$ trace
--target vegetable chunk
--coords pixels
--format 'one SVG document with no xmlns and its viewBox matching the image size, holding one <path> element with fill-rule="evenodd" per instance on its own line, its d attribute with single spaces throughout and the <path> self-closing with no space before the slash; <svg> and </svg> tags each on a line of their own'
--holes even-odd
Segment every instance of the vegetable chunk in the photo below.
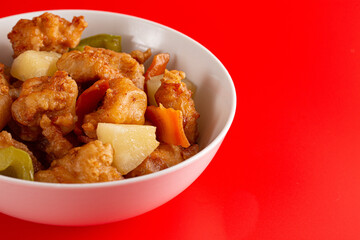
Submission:
<svg viewBox="0 0 360 240">
<path fill-rule="evenodd" d="M 191 145 L 186 137 L 183 126 L 183 118 L 181 110 L 175 110 L 171 108 L 164 108 L 161 103 L 159 107 L 149 106 L 146 111 L 146 118 L 151 122 L 157 127 L 157 132 L 158 139 L 162 142 L 169 144 L 175 145 L 179 145 L 186 148 Z"/>
<path fill-rule="evenodd" d="M 79 44 L 74 50 L 76 50 L 83 51 L 85 46 L 89 46 L 97 48 L 103 48 L 111 50 L 117 52 L 121 52 L 121 36 L 112 35 L 108 34 L 100 34 L 92 36 L 81 40 Z"/>
<path fill-rule="evenodd" d="M 149 80 L 151 77 L 163 74 L 170 59 L 170 55 L 167 53 L 163 53 L 155 55 L 151 64 L 145 73 L 145 81 Z"/>
<path fill-rule="evenodd" d="M 28 51 L 24 52 L 17 57 L 13 62 L 10 73 L 14 77 L 22 81 L 24 81 L 31 78 L 45 76 L 51 76 L 55 73 L 57 69 L 56 64 L 57 60 L 61 57 L 61 54 L 54 52 L 28 50 Z"/>
<path fill-rule="evenodd" d="M 0 149 L 0 174 L 2 175 L 9 176 L 21 179 L 34 181 L 34 171 L 32 163 L 32 160 L 27 152 L 16 148 L 12 146 L 6 148 Z"/>
<path fill-rule="evenodd" d="M 156 139 L 155 133 L 156 129 L 154 126 L 142 125 L 120 124 L 99 123 L 97 129 L 97 133 L 98 139 L 104 143 L 111 143 L 114 149 L 114 160 L 113 164 L 118 170 L 123 176 L 134 169 L 149 155 L 158 147 L 159 143 Z"/>
</svg>

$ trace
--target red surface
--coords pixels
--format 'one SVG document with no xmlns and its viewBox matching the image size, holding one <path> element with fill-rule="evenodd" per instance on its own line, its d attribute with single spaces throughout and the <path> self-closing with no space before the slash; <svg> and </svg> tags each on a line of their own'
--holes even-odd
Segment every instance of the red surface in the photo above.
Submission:
<svg viewBox="0 0 360 240">
<path fill-rule="evenodd" d="M 238 93 L 238 107 L 234 123 L 216 156 L 204 173 L 186 190 L 177 197 L 164 205 L 148 213 L 128 220 L 105 225 L 89 227 L 59 227 L 34 224 L 0 214 L 1 239 L 10 239 L 229 239 L 274 239 L 278 240 L 299 239 L 342 239 L 351 240 L 360 239 L 360 5 L 355 1 L 290 1 L 241 1 L 236 5 L 226 1 L 201 4 L 196 1 L 131 2 L 121 1 L 108 1 L 102 4 L 79 1 L 64 0 L 57 2 L 45 2 L 41 5 L 31 1 L 21 4 L 10 2 L 0 8 L 0 17 L 28 11 L 61 8 L 82 8 L 115 11 L 145 18 L 167 25 L 188 35 L 201 43 L 216 55 L 224 64 L 233 78 Z"/>
</svg>

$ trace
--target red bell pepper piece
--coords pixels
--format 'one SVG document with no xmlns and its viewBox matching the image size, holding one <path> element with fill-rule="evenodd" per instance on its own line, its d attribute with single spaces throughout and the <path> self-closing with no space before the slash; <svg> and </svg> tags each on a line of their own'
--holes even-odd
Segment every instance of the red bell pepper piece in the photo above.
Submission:
<svg viewBox="0 0 360 240">
<path fill-rule="evenodd" d="M 151 77 L 159 75 L 164 73 L 168 62 L 169 62 L 170 56 L 168 53 L 161 53 L 156 55 L 155 55 L 151 64 L 147 70 L 144 75 L 145 77 L 145 81 L 149 80 Z"/>
<path fill-rule="evenodd" d="M 83 119 L 85 115 L 94 111 L 95 111 L 99 103 L 104 97 L 108 88 L 109 88 L 109 84 L 108 80 L 98 80 L 91 86 L 84 91 L 78 98 L 76 104 L 76 115 L 78 116 L 78 120 L 76 123 L 75 132 L 78 136 L 82 134 L 81 124 L 82 126 Z"/>
</svg>

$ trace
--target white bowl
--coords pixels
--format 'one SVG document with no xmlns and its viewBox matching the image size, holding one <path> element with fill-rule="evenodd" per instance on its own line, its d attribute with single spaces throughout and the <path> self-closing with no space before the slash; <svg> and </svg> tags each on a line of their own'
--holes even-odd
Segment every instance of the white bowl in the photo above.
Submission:
<svg viewBox="0 0 360 240">
<path fill-rule="evenodd" d="M 197 92 L 195 98 L 196 107 L 200 114 L 199 123 L 200 138 L 199 138 L 200 152 L 191 158 L 175 166 L 156 173 L 131 179 L 113 182 L 86 184 L 58 184 L 33 182 L 0 176 L 0 212 L 18 218 L 39 223 L 58 225 L 89 225 L 100 224 L 122 220 L 139 215 L 160 206 L 176 196 L 189 186 L 202 173 L 214 156 L 229 129 L 234 117 L 236 106 L 236 94 L 232 79 L 223 65 L 211 52 L 192 39 L 174 30 L 159 24 L 139 18 L 121 14 L 99 11 L 77 10 L 56 10 L 51 12 L 69 20 L 74 16 L 83 15 L 90 26 L 83 32 L 83 37 L 101 33 L 122 35 L 123 52 L 129 52 L 135 49 L 145 50 L 151 48 L 154 54 L 161 52 L 170 52 L 171 58 L 168 68 L 185 71 L 188 78 L 197 85 Z M 44 12 L 33 12 L 8 17 L 0 19 L 0 62 L 10 65 L 12 61 L 12 50 L 7 35 L 20 18 L 30 19 Z"/>
</svg>

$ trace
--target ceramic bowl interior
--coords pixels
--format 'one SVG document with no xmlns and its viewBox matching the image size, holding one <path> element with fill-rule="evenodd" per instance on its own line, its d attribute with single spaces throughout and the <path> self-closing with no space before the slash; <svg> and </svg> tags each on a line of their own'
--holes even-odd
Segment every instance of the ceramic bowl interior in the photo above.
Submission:
<svg viewBox="0 0 360 240">
<path fill-rule="evenodd" d="M 98 224 L 116 221 L 136 216 L 162 205 L 180 193 L 192 183 L 204 170 L 215 154 L 229 129 L 234 117 L 236 106 L 236 94 L 232 80 L 226 69 L 216 57 L 202 45 L 177 31 L 162 25 L 143 19 L 126 15 L 108 12 L 81 10 L 56 10 L 51 12 L 69 20 L 74 16 L 84 16 L 89 25 L 84 32 L 83 37 L 104 33 L 121 35 L 123 51 L 128 52 L 136 49 L 143 50 L 151 48 L 153 53 L 168 52 L 171 57 L 167 69 L 175 69 L 184 71 L 188 79 L 192 81 L 198 87 L 194 98 L 197 110 L 200 114 L 199 123 L 199 138 L 200 152 L 191 158 L 171 168 L 152 174 L 122 181 L 90 184 L 73 184 L 69 185 L 31 182 L 0 176 L 0 212 L 22 219 L 40 223 L 60 225 L 87 225 Z M 0 19 L 0 62 L 10 66 L 12 61 L 12 50 L 7 35 L 19 19 L 30 19 L 44 12 L 33 12 L 8 17 Z"/>
</svg>

